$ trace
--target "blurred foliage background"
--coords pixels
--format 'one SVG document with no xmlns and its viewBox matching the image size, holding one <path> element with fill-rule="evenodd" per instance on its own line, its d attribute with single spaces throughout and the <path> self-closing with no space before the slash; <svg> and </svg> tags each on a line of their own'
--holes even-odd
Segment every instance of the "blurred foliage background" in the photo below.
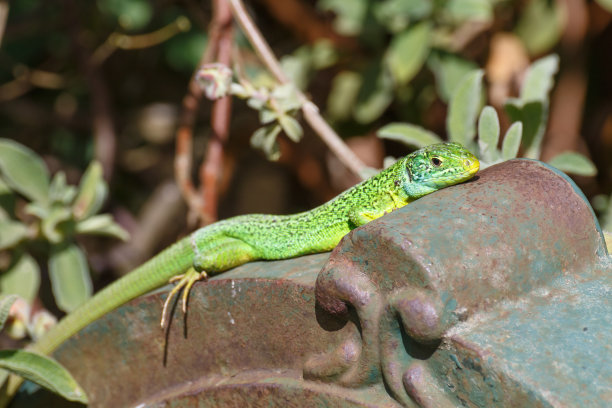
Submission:
<svg viewBox="0 0 612 408">
<path fill-rule="evenodd" d="M 43 198 L 20 191 L 18 181 L 3 187 L 4 220 L 24 236 L 0 247 L 0 268 L 6 277 L 25 258 L 27 262 L 25 297 L 36 308 L 70 311 L 92 291 L 127 272 L 194 227 L 174 176 L 175 135 L 185 109 L 183 99 L 189 91 L 189 82 L 209 44 L 209 26 L 214 11 L 210 1 L 182 0 L 101 0 L 86 2 L 70 0 L 0 0 L 0 136 L 26 146 L 25 159 L 46 175 Z M 574 178 L 600 213 L 604 224 L 612 226 L 609 208 L 612 189 L 612 19 L 612 1 L 559 0 L 254 0 L 246 4 L 255 23 L 262 31 L 294 84 L 309 96 L 348 145 L 368 166 L 381 168 L 385 157 L 409 153 L 410 149 L 388 124 L 399 122 L 415 125 L 422 141 L 431 132 L 446 140 L 453 129 L 448 124 L 450 101 L 467 74 L 480 84 L 471 88 L 475 102 L 469 132 L 475 132 L 482 107 L 488 105 L 480 120 L 481 129 L 497 128 L 496 135 L 506 135 L 513 122 L 523 120 L 523 143 L 518 154 L 548 161 L 563 153 L 576 151 L 594 162 L 597 174 L 587 161 L 578 161 Z M 358 181 L 302 121 L 303 132 L 252 135 L 261 127 L 261 113 L 237 97 L 232 106 L 229 137 L 224 146 L 223 161 L 216 167 L 220 218 L 250 212 L 287 213 L 310 209 Z M 273 89 L 276 83 L 257 58 L 245 36 L 236 28 L 233 35 L 234 72 L 241 72 L 254 86 Z M 526 74 L 533 61 L 545 61 L 547 68 L 540 91 L 535 145 L 526 144 Z M 204 100 L 194 112 L 192 180 L 196 181 L 211 135 L 211 101 Z M 80 265 L 66 278 L 54 276 L 59 265 Z M 59 282 L 73 279 L 78 276 L 76 289 Z M 125 238 L 127 230 L 132 239 L 124 242 L 99 235 Z M 269 162 L 265 156 L 278 156 L 277 162 Z"/>
</svg>

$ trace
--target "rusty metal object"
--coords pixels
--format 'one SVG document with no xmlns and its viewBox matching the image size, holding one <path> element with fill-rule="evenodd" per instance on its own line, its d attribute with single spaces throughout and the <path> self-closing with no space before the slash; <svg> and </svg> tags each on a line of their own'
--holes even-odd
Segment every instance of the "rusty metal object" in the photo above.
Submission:
<svg viewBox="0 0 612 408">
<path fill-rule="evenodd" d="M 612 356 L 609 346 L 612 337 L 611 270 L 601 231 L 586 199 L 569 178 L 541 163 L 524 160 L 513 160 L 482 171 L 479 179 L 424 198 L 354 232 L 335 249 L 317 280 L 317 300 L 330 314 L 341 315 L 353 307 L 360 321 L 362 351 L 356 362 L 326 380 L 352 387 L 361 387 L 384 379 L 392 396 L 406 406 L 442 407 L 451 406 L 498 407 L 513 406 L 609 406 L 612 402 L 612 365 L 603 363 L 600 356 Z M 312 369 L 317 372 L 334 371 L 314 363 Z M 316 360 L 325 363 L 326 359 L 319 355 Z"/>
<path fill-rule="evenodd" d="M 85 388 L 94 407 L 151 406 L 228 406 L 457 407 L 529 407 L 612 406 L 612 303 L 612 268 L 596 218 L 582 194 L 566 176 L 537 161 L 515 160 L 485 169 L 477 180 L 437 192 L 350 233 L 332 253 L 274 262 L 248 264 L 195 286 L 185 320 L 177 307 L 168 333 L 161 332 L 158 323 L 165 291 L 138 299 L 95 322 L 59 348 L 55 354 Z M 51 398 L 22 395 L 14 406 L 50 406 Z"/>
</svg>

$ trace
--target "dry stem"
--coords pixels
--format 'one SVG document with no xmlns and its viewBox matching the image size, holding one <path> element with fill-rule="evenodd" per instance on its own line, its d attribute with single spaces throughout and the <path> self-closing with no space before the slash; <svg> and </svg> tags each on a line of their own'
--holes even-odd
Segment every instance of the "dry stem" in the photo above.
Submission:
<svg viewBox="0 0 612 408">
<path fill-rule="evenodd" d="M 348 169 L 358 176 L 363 178 L 366 166 L 341 139 L 322 117 L 317 107 L 302 93 L 299 90 L 299 95 L 303 102 L 302 109 L 305 119 L 314 130 L 328 146 L 331 150 Z M 274 55 L 270 47 L 259 30 L 255 25 L 247 12 L 241 0 L 229 0 L 234 16 L 254 48 L 257 54 L 268 69 L 282 85 L 289 81 L 282 70 L 279 62 Z"/>
</svg>

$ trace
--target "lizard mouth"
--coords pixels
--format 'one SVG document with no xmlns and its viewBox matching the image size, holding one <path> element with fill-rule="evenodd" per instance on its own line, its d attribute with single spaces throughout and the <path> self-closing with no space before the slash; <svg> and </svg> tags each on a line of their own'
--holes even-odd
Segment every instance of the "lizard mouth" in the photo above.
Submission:
<svg viewBox="0 0 612 408">
<path fill-rule="evenodd" d="M 435 182 L 436 184 L 441 183 L 450 183 L 454 184 L 469 180 L 471 178 L 478 172 L 480 168 L 480 164 L 477 158 L 472 159 L 466 159 L 464 162 L 465 166 L 464 170 L 458 173 L 450 173 L 441 177 L 436 179 Z"/>
<path fill-rule="evenodd" d="M 467 158 L 464 162 L 467 166 L 466 170 L 461 174 L 470 177 L 474 175 L 478 172 L 480 168 L 480 164 L 478 160 L 478 159 L 469 160 Z"/>
</svg>

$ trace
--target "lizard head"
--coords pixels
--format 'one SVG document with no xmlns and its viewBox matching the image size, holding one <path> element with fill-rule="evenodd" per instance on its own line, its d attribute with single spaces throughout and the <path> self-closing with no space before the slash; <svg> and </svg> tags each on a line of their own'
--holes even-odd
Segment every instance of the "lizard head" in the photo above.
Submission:
<svg viewBox="0 0 612 408">
<path fill-rule="evenodd" d="M 480 165 L 479 161 L 474 155 L 461 145 L 457 143 L 440 143 L 425 147 L 410 154 L 404 158 L 405 170 L 405 179 L 404 188 L 409 196 L 417 198 L 445 187 L 463 182 L 473 177 L 479 169 Z"/>
</svg>

